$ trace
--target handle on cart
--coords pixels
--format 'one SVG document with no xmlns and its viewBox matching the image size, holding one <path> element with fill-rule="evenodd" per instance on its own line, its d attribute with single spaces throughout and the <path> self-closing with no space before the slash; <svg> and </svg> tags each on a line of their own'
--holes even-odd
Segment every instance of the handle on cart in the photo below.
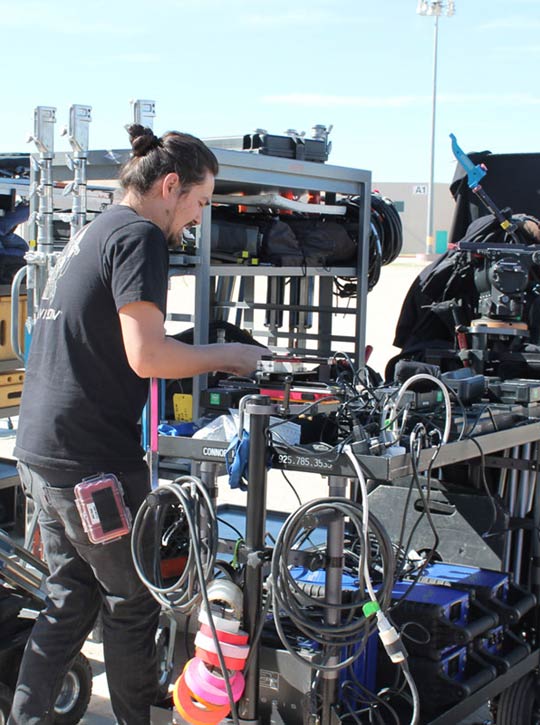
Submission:
<svg viewBox="0 0 540 725">
<path fill-rule="evenodd" d="M 15 355 L 24 365 L 25 361 L 22 349 L 19 333 L 20 297 L 20 288 L 23 280 L 26 276 L 28 267 L 25 266 L 17 271 L 12 281 L 11 290 L 11 345 Z"/>
</svg>

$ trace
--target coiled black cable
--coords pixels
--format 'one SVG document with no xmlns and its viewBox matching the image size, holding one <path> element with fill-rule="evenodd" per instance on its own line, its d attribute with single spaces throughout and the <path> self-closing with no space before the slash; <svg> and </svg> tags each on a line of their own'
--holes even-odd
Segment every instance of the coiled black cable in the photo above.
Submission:
<svg viewBox="0 0 540 725">
<path fill-rule="evenodd" d="M 304 663 L 308 661 L 319 670 L 335 670 L 349 666 L 360 656 L 364 646 L 359 646 L 355 654 L 342 656 L 346 648 L 356 642 L 366 645 L 368 638 L 376 629 L 375 617 L 366 617 L 362 608 L 368 601 L 365 591 L 364 576 L 365 557 L 370 557 L 369 544 L 361 549 L 358 570 L 358 590 L 352 593 L 345 604 L 330 604 L 316 591 L 313 597 L 301 583 L 295 580 L 289 565 L 289 554 L 297 545 L 302 530 L 312 530 L 323 523 L 332 512 L 347 517 L 357 532 L 359 541 L 364 541 L 363 528 L 363 509 L 359 504 L 340 497 L 329 497 L 308 502 L 290 515 L 281 528 L 274 547 L 271 565 L 270 583 L 273 600 L 273 613 L 276 630 L 284 645 L 294 658 Z M 368 527 L 378 541 L 382 570 L 382 581 L 376 595 L 382 610 L 389 605 L 393 581 L 394 561 L 392 544 L 385 529 L 375 516 L 369 512 Z M 311 655 L 305 657 L 288 641 L 281 621 L 282 617 L 288 617 L 295 627 L 307 638 L 321 647 L 322 651 L 313 659 Z M 340 623 L 330 623 L 325 620 L 329 610 L 340 613 Z"/>
<path fill-rule="evenodd" d="M 173 608 L 178 612 L 189 613 L 200 604 L 202 595 L 195 557 L 200 559 L 205 582 L 211 581 L 215 574 L 214 567 L 217 553 L 218 535 L 218 524 L 213 504 L 203 484 L 198 478 L 185 475 L 169 483 L 162 484 L 148 495 L 138 511 L 133 524 L 132 539 L 132 556 L 138 576 L 158 602 L 169 609 Z M 166 584 L 160 571 L 160 554 L 164 541 L 162 530 L 165 517 L 172 511 L 178 525 L 188 526 L 185 532 L 187 560 L 182 572 L 172 584 Z"/>
<path fill-rule="evenodd" d="M 403 245 L 403 228 L 400 216 L 393 202 L 375 191 L 371 196 L 369 245 L 368 254 L 368 291 L 372 290 L 379 281 L 382 267 L 391 263 L 400 255 Z M 360 209 L 363 203 L 362 198 L 358 196 L 353 196 L 338 202 L 348 207 L 343 222 L 349 235 L 358 244 L 361 239 L 358 221 Z M 354 297 L 357 292 L 357 286 L 352 278 L 343 277 L 344 283 L 335 278 L 335 286 L 339 297 Z"/>
</svg>

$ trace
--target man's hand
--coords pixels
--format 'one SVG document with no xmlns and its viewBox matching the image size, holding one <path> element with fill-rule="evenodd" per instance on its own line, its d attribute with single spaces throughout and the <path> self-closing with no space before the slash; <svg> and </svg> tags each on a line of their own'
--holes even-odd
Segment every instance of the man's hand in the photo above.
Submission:
<svg viewBox="0 0 540 725">
<path fill-rule="evenodd" d="M 256 370 L 257 362 L 261 359 L 262 355 L 267 355 L 271 354 L 270 350 L 264 347 L 239 343 L 225 343 L 213 346 L 216 348 L 221 348 L 223 354 L 219 356 L 218 366 L 215 371 L 225 372 L 243 376 L 249 376 Z"/>
<path fill-rule="evenodd" d="M 256 370 L 258 360 L 264 355 L 271 354 L 267 347 L 237 343 L 229 343 L 194 345 L 183 343 L 165 335 L 163 314 L 154 304 L 145 302 L 134 302 L 126 305 L 119 311 L 119 315 L 126 355 L 129 363 L 136 374 L 144 378 L 154 377 L 166 379 L 191 377 L 200 374 L 219 371 L 240 375 L 249 375 Z"/>
</svg>

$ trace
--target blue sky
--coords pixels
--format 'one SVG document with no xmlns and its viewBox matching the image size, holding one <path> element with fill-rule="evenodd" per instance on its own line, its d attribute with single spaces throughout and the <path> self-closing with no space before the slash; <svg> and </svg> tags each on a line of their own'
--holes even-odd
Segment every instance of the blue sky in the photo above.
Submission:
<svg viewBox="0 0 540 725">
<path fill-rule="evenodd" d="M 278 134 L 292 127 L 309 135 L 314 124 L 333 125 L 331 163 L 371 170 L 376 181 L 427 182 L 429 174 L 434 19 L 416 15 L 416 0 L 156 0 L 93 0 L 88 4 L 77 0 L 0 0 L 3 71 L 3 100 L 0 114 L 1 152 L 35 150 L 26 140 L 32 130 L 35 105 L 57 106 L 56 149 L 68 149 L 67 139 L 59 137 L 73 103 L 92 105 L 90 148 L 125 148 L 128 140 L 123 126 L 131 120 L 130 99 L 153 99 L 156 103 L 155 131 L 182 130 L 204 137 L 249 133 L 259 127 Z M 440 19 L 435 181 L 450 182 L 455 165 L 447 135 L 454 132 L 465 151 L 490 149 L 493 153 L 540 152 L 540 0 L 456 0 L 456 16 Z"/>
</svg>

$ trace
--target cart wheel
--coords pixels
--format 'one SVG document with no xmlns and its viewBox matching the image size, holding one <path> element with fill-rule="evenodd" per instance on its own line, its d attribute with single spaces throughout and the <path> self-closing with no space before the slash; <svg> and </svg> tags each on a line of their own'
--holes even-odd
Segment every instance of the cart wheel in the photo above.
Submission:
<svg viewBox="0 0 540 725">
<path fill-rule="evenodd" d="M 10 713 L 14 695 L 13 691 L 6 685 L 0 682 L 0 725 L 5 725 Z"/>
<path fill-rule="evenodd" d="M 540 685 L 536 673 L 532 672 L 524 676 L 502 692 L 498 700 L 496 708 L 496 725 L 540 725 Z"/>
<path fill-rule="evenodd" d="M 54 707 L 55 715 L 54 721 L 55 725 L 77 725 L 86 711 L 91 698 L 93 673 L 89 662 L 83 654 L 79 653 L 65 677 Z"/>
<path fill-rule="evenodd" d="M 158 667 L 158 687 L 157 702 L 165 701 L 169 693 L 169 687 L 171 683 L 173 670 L 172 663 L 168 664 L 168 656 L 171 633 L 171 628 L 167 625 L 163 625 L 158 631 L 156 639 L 156 644 Z"/>
</svg>

